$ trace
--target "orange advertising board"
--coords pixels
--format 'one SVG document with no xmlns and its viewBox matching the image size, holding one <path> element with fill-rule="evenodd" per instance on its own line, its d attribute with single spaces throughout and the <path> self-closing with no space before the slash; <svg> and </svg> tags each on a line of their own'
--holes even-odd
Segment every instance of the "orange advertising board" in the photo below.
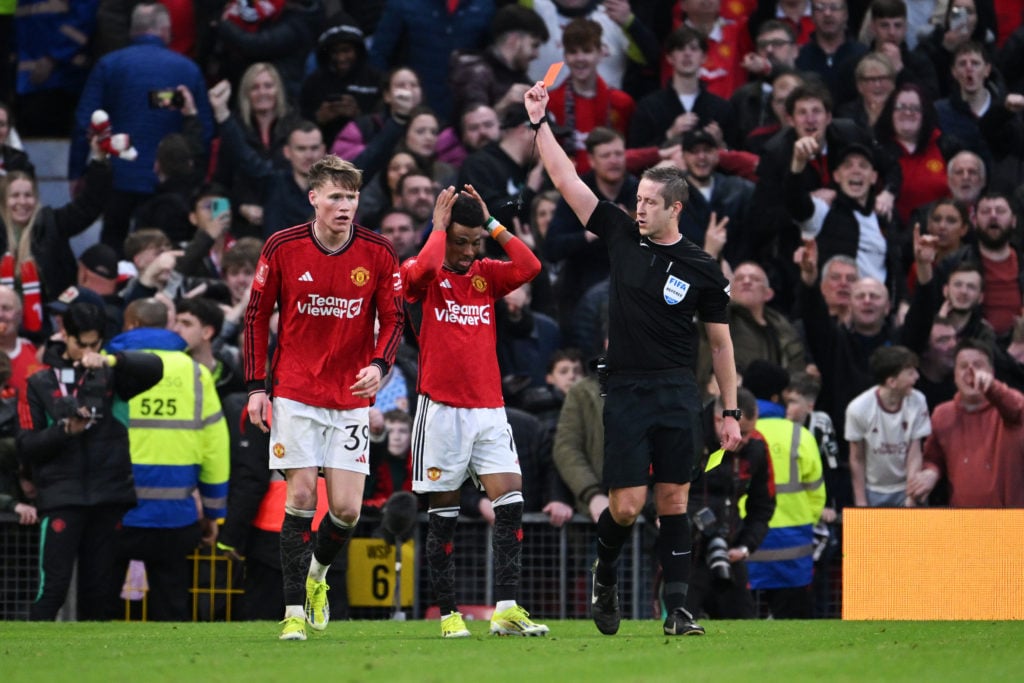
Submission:
<svg viewBox="0 0 1024 683">
<path fill-rule="evenodd" d="M 1024 620 L 1024 510 L 846 508 L 843 513 L 843 620 Z"/>
</svg>

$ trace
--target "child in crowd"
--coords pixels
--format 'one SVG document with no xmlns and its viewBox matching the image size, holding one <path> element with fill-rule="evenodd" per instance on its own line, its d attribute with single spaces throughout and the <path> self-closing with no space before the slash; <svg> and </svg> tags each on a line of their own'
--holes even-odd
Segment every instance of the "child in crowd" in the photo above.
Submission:
<svg viewBox="0 0 1024 683">
<path fill-rule="evenodd" d="M 849 442 L 850 466 L 855 506 L 913 507 L 916 503 L 907 493 L 907 482 L 917 474 L 922 464 L 921 440 L 932 432 L 925 395 L 913 388 L 918 376 L 916 354 L 902 346 L 884 346 L 877 349 L 869 358 L 869 366 L 877 384 L 853 399 L 846 409 L 845 438 Z"/>
</svg>

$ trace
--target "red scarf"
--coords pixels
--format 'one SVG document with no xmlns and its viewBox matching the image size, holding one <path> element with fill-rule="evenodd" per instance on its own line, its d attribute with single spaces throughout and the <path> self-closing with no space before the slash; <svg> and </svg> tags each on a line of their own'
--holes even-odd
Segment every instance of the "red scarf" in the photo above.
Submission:
<svg viewBox="0 0 1024 683">
<path fill-rule="evenodd" d="M 43 317 L 41 295 L 41 285 L 34 261 L 29 260 L 20 264 L 20 279 L 23 304 L 23 326 L 26 331 L 33 332 L 41 332 Z M 15 276 L 16 264 L 14 256 L 8 252 L 0 260 L 0 284 L 15 288 Z"/>
</svg>

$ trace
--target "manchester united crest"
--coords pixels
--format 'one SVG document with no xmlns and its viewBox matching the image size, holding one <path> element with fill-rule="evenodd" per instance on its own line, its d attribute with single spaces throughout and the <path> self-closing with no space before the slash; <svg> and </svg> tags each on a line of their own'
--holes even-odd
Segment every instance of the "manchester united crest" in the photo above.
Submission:
<svg viewBox="0 0 1024 683">
<path fill-rule="evenodd" d="M 364 286 L 370 280 L 370 272 L 364 267 L 360 266 L 352 270 L 350 277 L 353 283 L 358 286 Z"/>
<path fill-rule="evenodd" d="M 434 467 L 432 467 L 427 469 L 427 476 L 430 481 L 438 481 L 441 475 L 441 469 Z"/>
<path fill-rule="evenodd" d="M 478 275 L 473 277 L 471 281 L 473 286 L 477 291 L 482 293 L 486 291 L 487 287 L 487 283 L 486 279 Z"/>
<path fill-rule="evenodd" d="M 282 443 L 278 442 L 278 443 L 273 444 L 272 451 L 273 455 L 278 458 L 283 458 L 285 455 L 285 447 Z"/>
<path fill-rule="evenodd" d="M 930 173 L 935 174 L 939 174 L 945 172 L 944 164 L 940 161 L 936 159 L 930 159 L 925 164 L 926 168 Z"/>
</svg>

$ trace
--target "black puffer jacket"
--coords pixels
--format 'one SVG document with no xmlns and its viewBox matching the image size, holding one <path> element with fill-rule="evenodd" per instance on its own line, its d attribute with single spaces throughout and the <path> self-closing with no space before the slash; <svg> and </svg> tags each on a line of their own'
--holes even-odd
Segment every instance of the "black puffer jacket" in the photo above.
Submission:
<svg viewBox="0 0 1024 683">
<path fill-rule="evenodd" d="M 346 95 L 353 97 L 359 110 L 351 117 L 342 116 L 319 124 L 328 147 L 341 129 L 355 116 L 373 111 L 380 102 L 382 73 L 369 64 L 362 30 L 346 15 L 340 14 L 333 17 L 331 26 L 321 33 L 317 43 L 316 55 L 317 69 L 307 76 L 302 85 L 299 101 L 301 114 L 310 121 L 317 121 L 316 112 L 324 101 L 332 101 Z M 354 48 L 356 56 L 351 68 L 344 74 L 338 72 L 332 64 L 331 53 L 335 46 L 347 43 Z"/>
<path fill-rule="evenodd" d="M 30 468 L 38 492 L 37 507 L 42 514 L 57 507 L 108 504 L 124 504 L 126 511 L 136 503 L 127 429 L 129 399 L 156 384 L 162 378 L 163 364 L 156 355 L 142 352 L 118 352 L 115 367 L 89 371 L 74 365 L 62 355 L 66 348 L 63 343 L 56 343 L 47 348 L 43 359 L 50 367 L 34 374 L 28 379 L 27 396 L 31 421 L 16 438 L 20 457 Z M 95 406 L 102 417 L 91 427 L 79 435 L 67 435 L 59 421 L 58 399 L 63 395 L 58 377 L 63 369 L 72 370 L 74 381 L 63 384 L 65 391 L 71 393 L 78 386 L 77 397 L 80 405 Z"/>
</svg>

